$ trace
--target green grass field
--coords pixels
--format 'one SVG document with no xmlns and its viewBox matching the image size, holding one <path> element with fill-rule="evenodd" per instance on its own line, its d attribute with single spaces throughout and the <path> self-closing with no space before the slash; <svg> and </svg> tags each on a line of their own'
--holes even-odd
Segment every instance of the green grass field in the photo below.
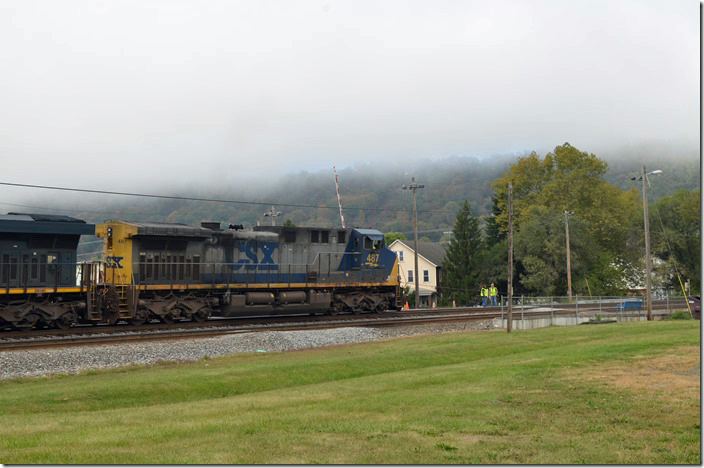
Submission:
<svg viewBox="0 0 704 468">
<path fill-rule="evenodd" d="M 0 464 L 183 464 L 188 463 L 211 464 L 443 464 L 508 463 L 537 464 L 700 464 L 699 320 L 549 328 L 508 334 L 502 331 L 457 333 L 286 353 L 257 353 L 197 361 L 84 373 L 79 375 L 0 381 Z"/>
</svg>

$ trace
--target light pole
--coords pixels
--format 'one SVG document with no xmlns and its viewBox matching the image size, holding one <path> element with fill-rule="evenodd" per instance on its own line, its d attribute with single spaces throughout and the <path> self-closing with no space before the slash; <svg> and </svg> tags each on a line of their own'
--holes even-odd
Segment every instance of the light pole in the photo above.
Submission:
<svg viewBox="0 0 704 468">
<path fill-rule="evenodd" d="M 413 193 L 413 217 L 414 239 L 414 270 L 415 292 L 415 308 L 419 308 L 420 303 L 419 296 L 418 262 L 418 240 L 417 225 L 416 202 L 416 189 L 424 188 L 424 184 L 419 184 L 415 181 L 415 177 L 412 177 L 411 184 L 407 186 L 404 184 L 401 188 L 405 190 L 411 190 Z"/>
<path fill-rule="evenodd" d="M 650 239 L 649 230 L 648 199 L 647 194 L 647 176 L 651 174 L 656 175 L 662 174 L 662 170 L 655 170 L 648 173 L 645 165 L 643 165 L 640 180 L 642 180 L 642 192 L 643 200 L 644 222 L 645 240 L 646 260 L 646 294 L 647 320 L 652 322 L 653 318 L 652 316 L 651 273 Z M 636 180 L 636 178 L 632 176 L 631 180 Z"/>
<path fill-rule="evenodd" d="M 571 211 L 564 211 L 564 219 L 566 230 L 566 260 L 567 274 L 567 278 L 568 286 L 567 284 L 568 294 L 568 298 L 570 304 L 572 301 L 571 277 L 570 254 L 569 229 L 569 217 L 575 213 Z"/>
<path fill-rule="evenodd" d="M 508 187 L 508 248 L 508 283 L 507 287 L 508 299 L 507 330 L 509 334 L 512 330 L 512 310 L 513 288 L 512 284 L 513 272 L 513 225 L 512 182 L 508 182 Z"/>
</svg>

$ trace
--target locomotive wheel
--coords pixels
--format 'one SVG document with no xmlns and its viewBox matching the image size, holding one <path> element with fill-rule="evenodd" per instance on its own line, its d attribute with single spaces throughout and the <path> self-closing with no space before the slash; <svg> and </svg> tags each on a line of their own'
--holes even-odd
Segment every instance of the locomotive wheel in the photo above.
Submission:
<svg viewBox="0 0 704 468">
<path fill-rule="evenodd" d="M 364 299 L 358 303 L 354 310 L 354 313 L 357 314 L 366 312 L 371 311 L 373 310 L 372 305 L 372 304 L 368 299 Z"/>
<path fill-rule="evenodd" d="M 143 307 L 139 307 L 135 312 L 133 317 L 127 321 L 131 325 L 137 326 L 142 325 L 146 322 L 149 317 L 149 311 Z"/>
<path fill-rule="evenodd" d="M 168 315 L 159 316 L 159 319 L 162 323 L 167 324 L 174 324 L 176 320 L 170 315 L 166 314 Z"/>
<path fill-rule="evenodd" d="M 139 308 L 136 312 L 134 317 L 128 320 L 128 324 L 136 326 L 143 325 L 147 320 L 149 314 L 147 310 L 143 308 Z"/>
<path fill-rule="evenodd" d="M 119 317 L 117 311 L 111 310 L 104 312 L 104 321 L 110 325 L 114 325 L 118 323 Z"/>
<path fill-rule="evenodd" d="M 388 303 L 385 301 L 381 301 L 381 302 L 377 304 L 375 308 L 375 312 L 380 313 L 385 312 L 388 308 Z"/>
<path fill-rule="evenodd" d="M 75 314 L 70 312 L 64 314 L 58 318 L 52 321 L 53 326 L 58 329 L 67 329 L 75 326 L 77 322 L 77 318 Z"/>
<path fill-rule="evenodd" d="M 329 310 L 328 309 L 327 313 L 332 316 L 336 316 L 341 311 L 343 306 L 340 302 L 337 302 L 333 303 Z"/>
<path fill-rule="evenodd" d="M 27 314 L 21 321 L 14 324 L 15 328 L 20 331 L 28 331 L 32 329 L 36 325 L 40 319 L 39 315 L 33 314 Z"/>
<path fill-rule="evenodd" d="M 195 322 L 203 322 L 207 320 L 209 315 L 209 313 L 208 309 L 204 307 L 195 312 L 191 315 L 191 320 Z"/>
</svg>

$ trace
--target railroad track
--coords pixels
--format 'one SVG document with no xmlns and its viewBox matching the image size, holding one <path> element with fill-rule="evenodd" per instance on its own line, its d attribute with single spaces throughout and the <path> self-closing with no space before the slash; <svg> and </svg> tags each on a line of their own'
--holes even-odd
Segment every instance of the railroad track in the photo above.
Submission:
<svg viewBox="0 0 704 468">
<path fill-rule="evenodd" d="M 449 308 L 427 309 L 364 315 L 312 316 L 292 316 L 227 319 L 216 319 L 203 323 L 187 322 L 140 326 L 119 325 L 115 326 L 81 326 L 66 330 L 47 329 L 22 332 L 7 332 L 0 334 L 0 352 L 18 350 L 111 344 L 142 341 L 171 340 L 214 337 L 228 334 L 247 333 L 265 331 L 289 331 L 349 327 L 395 326 L 439 322 L 488 320 L 501 317 L 506 319 L 507 307 L 466 307 L 462 308 Z M 570 316 L 594 313 L 601 313 L 607 317 L 616 315 L 616 304 L 553 304 L 549 305 L 520 305 L 512 307 L 514 319 L 553 316 Z M 665 311 L 664 301 L 654 301 L 654 311 Z"/>
<path fill-rule="evenodd" d="M 65 329 L 63 334 L 51 333 L 56 330 L 44 330 L 45 333 L 35 333 L 23 336 L 3 337 L 0 341 L 0 352 L 5 351 L 111 344 L 142 341 L 172 340 L 213 337 L 231 334 L 271 331 L 288 331 L 322 329 L 349 327 L 373 327 L 406 325 L 443 322 L 489 320 L 501 315 L 495 311 L 469 313 L 465 312 L 450 314 L 426 313 L 411 314 L 393 313 L 365 316 L 326 317 L 322 320 L 308 320 L 302 321 L 300 317 L 287 317 L 294 320 L 282 320 L 275 323 L 267 323 L 263 324 L 250 322 L 234 324 L 229 321 L 216 321 L 206 324 L 201 323 L 195 324 L 190 323 L 174 324 L 168 329 L 161 327 L 151 329 L 147 327 L 111 327 L 103 329 L 92 327 L 87 329 L 77 328 L 75 334 L 67 335 Z"/>
</svg>

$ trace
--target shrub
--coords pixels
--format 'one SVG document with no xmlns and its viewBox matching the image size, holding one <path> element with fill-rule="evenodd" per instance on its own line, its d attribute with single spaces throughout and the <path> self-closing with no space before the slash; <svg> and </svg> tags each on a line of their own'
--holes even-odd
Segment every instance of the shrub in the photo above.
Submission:
<svg viewBox="0 0 704 468">
<path fill-rule="evenodd" d="M 692 316 L 686 311 L 676 311 L 670 315 L 667 319 L 668 320 L 691 320 Z"/>
</svg>

